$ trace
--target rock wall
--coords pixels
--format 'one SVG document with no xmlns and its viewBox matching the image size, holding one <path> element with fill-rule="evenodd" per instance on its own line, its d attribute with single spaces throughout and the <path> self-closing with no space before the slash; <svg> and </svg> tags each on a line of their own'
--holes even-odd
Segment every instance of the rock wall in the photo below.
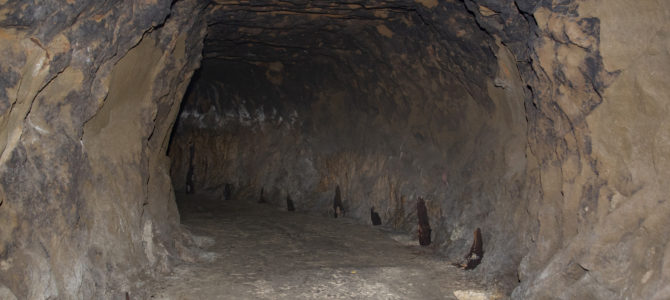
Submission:
<svg viewBox="0 0 670 300">
<path fill-rule="evenodd" d="M 668 4 L 661 1 L 586 0 L 578 1 L 408 0 L 352 2 L 288 1 L 249 2 L 213 1 L 209 6 L 194 0 L 166 2 L 146 1 L 64 2 L 0 1 L 0 270 L 0 299 L 84 298 L 142 298 L 142 280 L 169 269 L 172 258 L 188 258 L 188 235 L 180 231 L 168 167 L 176 190 L 182 190 L 189 179 L 196 191 L 222 192 L 224 184 L 233 182 L 235 198 L 255 201 L 264 187 L 269 203 L 283 207 L 285 196 L 290 193 L 298 210 L 318 212 L 330 217 L 335 186 L 341 186 L 346 215 L 369 223 L 369 207 L 374 206 L 385 224 L 410 232 L 416 231 L 415 200 L 425 196 L 433 235 L 433 247 L 451 261 L 466 253 L 473 228 L 482 228 L 485 255 L 477 271 L 485 281 L 497 281 L 516 298 L 669 299 L 670 269 L 668 179 L 668 71 Z M 192 85 L 170 143 L 170 133 L 192 73 L 199 65 L 204 40 L 204 64 Z"/>
<path fill-rule="evenodd" d="M 193 71 L 198 66 L 205 29 L 201 5 L 195 1 L 154 2 L 150 1 L 106 1 L 100 4 L 89 1 L 48 2 L 38 1 L 3 1 L 0 5 L 0 69 L 3 74 L 0 87 L 0 299 L 124 299 L 128 291 L 132 297 L 143 298 L 138 280 L 168 269 L 171 258 L 179 256 L 183 244 L 168 171 L 169 163 L 165 154 L 173 122 Z"/>
<path fill-rule="evenodd" d="M 529 197 L 528 208 L 536 219 L 529 245 L 529 252 L 519 267 L 521 284 L 515 291 L 514 297 L 557 297 L 565 299 L 597 298 L 602 299 L 662 299 L 670 297 L 669 281 L 670 233 L 667 229 L 670 206 L 666 200 L 668 189 L 662 178 L 667 178 L 666 153 L 660 150 L 668 147 L 666 111 L 670 89 L 658 80 L 667 73 L 664 67 L 670 58 L 666 50 L 660 51 L 667 43 L 669 5 L 656 1 L 641 1 L 634 4 L 623 1 L 581 1 L 577 3 L 539 7 L 534 10 L 538 36 L 533 45 L 532 64 L 533 73 L 525 78 L 535 87 L 532 108 L 529 112 L 529 128 L 538 128 L 529 136 L 537 166 L 532 173 L 538 196 Z"/>
<path fill-rule="evenodd" d="M 485 258 L 477 270 L 485 280 L 502 280 L 502 286 L 515 287 L 512 298 L 668 298 L 668 219 L 667 188 L 664 184 L 667 141 L 666 116 L 668 90 L 662 81 L 667 63 L 667 5 L 656 1 L 508 1 L 468 0 L 462 1 L 374 1 L 365 5 L 277 3 L 265 6 L 220 3 L 209 17 L 209 31 L 200 78 L 192 84 L 170 151 L 174 188 L 183 190 L 189 170 L 196 190 L 221 191 L 226 182 L 235 184 L 237 198 L 256 201 L 262 186 L 271 203 L 283 207 L 286 194 L 290 194 L 299 210 L 317 211 L 329 216 L 336 184 L 342 187 L 347 215 L 369 223 L 369 206 L 375 206 L 385 223 L 412 232 L 417 228 L 413 207 L 417 196 L 426 196 L 435 247 L 449 260 L 465 254 L 473 228 L 483 228 Z"/>
</svg>

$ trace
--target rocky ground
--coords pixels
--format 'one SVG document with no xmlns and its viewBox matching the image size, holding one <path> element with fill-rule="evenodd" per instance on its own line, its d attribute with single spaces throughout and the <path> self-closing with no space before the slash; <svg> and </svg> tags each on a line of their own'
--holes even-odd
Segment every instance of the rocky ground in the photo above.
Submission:
<svg viewBox="0 0 670 300">
<path fill-rule="evenodd" d="M 495 299 L 501 297 L 494 287 L 485 285 L 472 273 L 460 270 L 434 254 L 431 248 L 420 247 L 414 238 L 393 232 L 386 228 L 361 225 L 348 218 L 330 219 L 298 212 L 287 212 L 268 205 L 219 200 L 217 196 L 182 196 L 179 202 L 183 225 L 196 236 L 195 240 L 203 248 L 195 262 L 179 264 L 171 274 L 148 287 L 150 299 Z"/>
</svg>

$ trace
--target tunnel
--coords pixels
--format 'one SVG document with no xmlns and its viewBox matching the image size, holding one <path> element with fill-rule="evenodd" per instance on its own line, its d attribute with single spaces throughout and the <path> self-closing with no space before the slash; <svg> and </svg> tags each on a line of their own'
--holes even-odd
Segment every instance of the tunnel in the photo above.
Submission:
<svg viewBox="0 0 670 300">
<path fill-rule="evenodd" d="M 234 1 L 230 0 L 104 1 L 77 0 L 58 2 L 0 0 L 0 295 L 2 299 L 670 299 L 670 204 L 667 200 L 670 163 L 669 78 L 670 5 L 656 1 L 592 0 L 516 0 Z"/>
</svg>

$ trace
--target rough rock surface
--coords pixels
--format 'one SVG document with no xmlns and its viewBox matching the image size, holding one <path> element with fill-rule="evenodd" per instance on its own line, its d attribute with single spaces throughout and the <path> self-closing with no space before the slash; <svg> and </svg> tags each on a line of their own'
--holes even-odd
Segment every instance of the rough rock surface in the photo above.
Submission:
<svg viewBox="0 0 670 300">
<path fill-rule="evenodd" d="M 205 24 L 202 18 L 192 18 L 202 13 L 202 5 L 194 1 L 132 1 L 67 1 L 1 1 L 0 6 L 0 159 L 0 290 L 2 299 L 111 299 L 124 297 L 126 291 L 135 295 L 137 280 L 166 269 L 169 265 L 169 258 L 178 256 L 182 241 L 168 170 L 169 162 L 165 154 L 172 124 L 179 109 L 180 100 L 199 61 Z"/>
<path fill-rule="evenodd" d="M 288 192 L 299 210 L 316 210 L 327 216 L 335 186 L 341 185 L 347 214 L 366 224 L 368 208 L 375 206 L 385 223 L 412 232 L 416 231 L 415 197 L 426 196 L 436 248 L 451 259 L 467 251 L 469 232 L 481 226 L 486 254 L 478 271 L 485 280 L 505 275 L 517 298 L 549 297 L 572 298 L 667 298 L 668 270 L 668 212 L 665 162 L 668 143 L 665 115 L 668 90 L 663 81 L 667 59 L 667 5 L 657 1 L 504 1 L 460 1 L 374 1 L 367 4 L 280 2 L 269 5 L 221 3 L 209 17 L 210 33 L 206 39 L 204 67 L 188 93 L 171 148 L 173 183 L 182 190 L 187 170 L 185 145 L 194 144 L 194 184 L 202 189 L 219 191 L 225 183 L 234 183 L 239 199 L 253 198 L 264 187 L 269 201 L 279 206 Z"/>
<path fill-rule="evenodd" d="M 537 196 L 529 196 L 527 206 L 537 220 L 533 228 L 529 250 L 519 268 L 521 284 L 515 291 L 514 297 L 557 297 L 567 299 L 664 299 L 670 297 L 670 244 L 670 210 L 667 166 L 669 138 L 667 111 L 670 88 L 661 78 L 667 78 L 670 56 L 667 50 L 670 10 L 670 4 L 660 1 L 641 1 L 634 4 L 624 1 L 583 1 L 578 4 L 538 8 L 533 15 L 537 22 L 539 35 L 534 47 L 533 68 L 538 75 L 532 83 L 534 87 L 533 109 L 528 114 L 536 131 L 530 131 L 529 139 L 536 161 L 534 176 Z"/>
<path fill-rule="evenodd" d="M 233 184 L 233 199 L 257 199 L 262 187 L 269 203 L 283 207 L 289 193 L 297 211 L 310 210 L 331 218 L 334 187 L 341 186 L 345 215 L 366 224 L 373 205 L 384 223 L 414 234 L 416 229 L 416 198 L 424 196 L 433 233 L 432 246 L 447 259 L 454 260 L 467 251 L 474 228 L 483 230 L 484 259 L 473 272 L 485 281 L 501 278 L 514 298 L 670 298 L 669 162 L 670 126 L 668 120 L 670 3 L 658 0 L 541 0 L 248 1 L 75 1 L 0 1 L 0 261 L 0 298 L 117 298 L 126 292 L 142 298 L 141 279 L 169 269 L 171 258 L 188 259 L 189 234 L 181 231 L 169 176 L 178 191 L 191 179 L 195 190 L 222 193 L 226 184 Z M 175 134 L 170 133 L 189 81 L 203 56 L 202 68 L 188 90 Z M 165 155 L 169 143 L 171 162 Z"/>
</svg>

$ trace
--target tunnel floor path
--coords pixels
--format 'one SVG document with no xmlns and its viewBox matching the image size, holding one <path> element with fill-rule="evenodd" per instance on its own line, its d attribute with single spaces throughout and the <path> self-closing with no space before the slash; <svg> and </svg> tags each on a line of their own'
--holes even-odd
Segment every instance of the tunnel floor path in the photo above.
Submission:
<svg viewBox="0 0 670 300">
<path fill-rule="evenodd" d="M 357 224 L 351 219 L 344 218 L 334 219 L 297 212 L 282 211 L 271 205 L 219 200 L 203 195 L 189 196 L 185 199 L 182 194 L 180 204 L 182 224 L 206 246 L 195 262 L 185 262 L 177 265 L 172 273 L 149 288 L 151 299 L 404 299 L 492 299 L 492 293 L 479 284 L 480 280 L 473 273 L 458 269 L 443 259 L 432 254 L 431 250 L 419 246 L 406 235 L 394 233 L 388 229 Z"/>
</svg>

